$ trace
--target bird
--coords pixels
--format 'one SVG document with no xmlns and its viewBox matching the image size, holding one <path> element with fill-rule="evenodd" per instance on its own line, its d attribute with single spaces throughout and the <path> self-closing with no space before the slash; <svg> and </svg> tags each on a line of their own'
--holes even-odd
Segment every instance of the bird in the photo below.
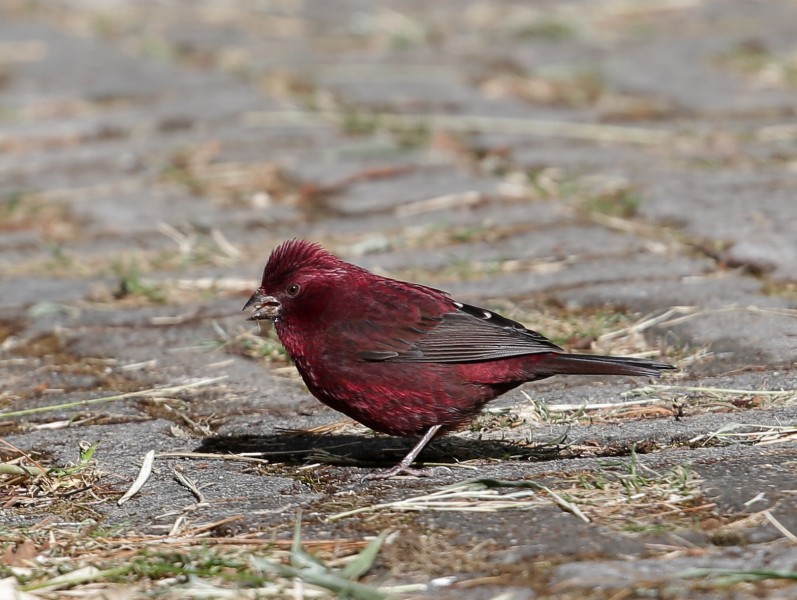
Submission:
<svg viewBox="0 0 797 600">
<path fill-rule="evenodd" d="M 385 479 L 401 475 L 430 475 L 430 470 L 410 467 L 422 450 L 432 439 L 467 426 L 486 403 L 522 384 L 561 374 L 640 376 L 656 376 L 675 367 L 667 363 L 639 358 L 569 353 L 538 332 L 493 311 L 452 299 L 449 293 L 429 286 L 381 276 L 337 257 L 315 242 L 293 238 L 275 248 L 265 263 L 261 283 L 242 309 L 252 309 L 247 321 L 272 321 L 279 338 L 310 392 L 323 403 L 378 432 L 396 436 L 421 438 L 408 454 L 394 467 L 365 476 L 370 479 Z"/>
</svg>

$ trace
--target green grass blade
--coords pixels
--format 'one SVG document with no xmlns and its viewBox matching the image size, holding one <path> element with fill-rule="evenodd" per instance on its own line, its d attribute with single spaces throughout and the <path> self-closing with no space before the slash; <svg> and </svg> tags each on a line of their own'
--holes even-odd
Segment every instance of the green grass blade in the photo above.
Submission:
<svg viewBox="0 0 797 600">
<path fill-rule="evenodd" d="M 341 576 L 349 580 L 356 580 L 367 572 L 373 565 L 373 563 L 387 536 L 387 530 L 372 541 L 358 554 L 356 558 L 347 565 L 341 571 Z"/>
</svg>

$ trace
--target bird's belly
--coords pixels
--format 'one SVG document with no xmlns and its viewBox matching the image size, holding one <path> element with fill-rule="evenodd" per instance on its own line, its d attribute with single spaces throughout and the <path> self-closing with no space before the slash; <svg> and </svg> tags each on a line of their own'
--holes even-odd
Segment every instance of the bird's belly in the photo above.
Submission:
<svg viewBox="0 0 797 600">
<path fill-rule="evenodd" d="M 326 405 L 345 414 L 372 429 L 385 433 L 402 436 L 420 435 L 435 425 L 443 425 L 444 429 L 453 430 L 466 425 L 485 403 L 507 389 L 495 389 L 493 385 L 470 382 L 463 377 L 458 365 L 425 363 L 424 364 L 359 362 L 348 365 L 343 361 L 326 365 L 316 363 L 310 366 L 297 359 L 296 364 L 309 390 Z"/>
</svg>

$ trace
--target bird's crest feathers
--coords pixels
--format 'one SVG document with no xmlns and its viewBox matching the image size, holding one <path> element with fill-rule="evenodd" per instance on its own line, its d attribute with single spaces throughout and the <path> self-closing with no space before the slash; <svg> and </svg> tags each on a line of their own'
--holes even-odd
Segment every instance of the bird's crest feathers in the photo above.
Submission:
<svg viewBox="0 0 797 600">
<path fill-rule="evenodd" d="M 289 278 L 297 272 L 305 269 L 322 270 L 333 270 L 339 268 L 342 261 L 325 250 L 320 244 L 298 239 L 293 239 L 280 244 L 271 254 L 264 269 L 263 278 L 263 284 L 281 282 Z"/>
</svg>

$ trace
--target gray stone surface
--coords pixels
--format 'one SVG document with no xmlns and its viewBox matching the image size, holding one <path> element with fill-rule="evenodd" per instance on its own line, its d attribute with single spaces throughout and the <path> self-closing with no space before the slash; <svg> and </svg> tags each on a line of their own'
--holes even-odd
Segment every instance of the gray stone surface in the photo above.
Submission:
<svg viewBox="0 0 797 600">
<path fill-rule="evenodd" d="M 143 492 L 121 508 L 109 501 L 93 507 L 102 522 L 137 532 L 164 533 L 194 497 L 171 476 L 178 464 L 201 484 L 211 502 L 188 513 L 193 524 L 244 514 L 243 529 L 289 539 L 299 509 L 310 537 L 398 532 L 377 564 L 378 580 L 399 585 L 452 576 L 457 585 L 435 587 L 436 598 L 580 598 L 673 597 L 708 598 L 720 588 L 683 576 L 690 568 L 794 570 L 795 554 L 770 522 L 743 519 L 768 508 L 786 528 L 797 532 L 797 505 L 793 489 L 794 433 L 754 446 L 747 437 L 711 434 L 794 427 L 797 416 L 797 134 L 794 127 L 797 3 L 732 0 L 693 2 L 411 2 L 71 2 L 57 3 L 8 2 L 0 6 L 0 435 L 11 445 L 61 466 L 75 461 L 81 440 L 102 442 L 96 457 L 115 489 L 127 489 L 145 451 L 277 452 L 262 469 L 218 460 L 161 459 Z M 617 351 L 663 351 L 681 370 L 664 383 L 749 392 L 742 394 L 682 389 L 650 392 L 650 412 L 603 412 L 568 423 L 534 420 L 531 400 L 515 390 L 493 406 L 528 418 L 519 426 L 487 424 L 432 444 L 423 459 L 455 464 L 429 480 L 361 481 L 368 468 L 320 464 L 309 452 L 318 447 L 363 461 L 394 462 L 412 444 L 345 425 L 326 434 L 293 436 L 285 430 L 335 425 L 341 417 L 314 400 L 289 369 L 245 356 L 241 340 L 256 328 L 240 312 L 272 247 L 291 237 L 310 237 L 365 268 L 439 287 L 473 303 L 503 303 L 592 323 L 620 311 L 634 318 L 683 309 Z M 324 519 L 347 502 L 384 502 L 414 496 L 474 477 L 532 479 L 557 490 L 572 478 L 601 472 L 611 460 L 627 466 L 636 447 L 640 464 L 655 471 L 686 464 L 699 478 L 708 508 L 688 523 L 631 531 L 607 522 L 585 523 L 554 506 L 492 513 L 427 513 L 328 522 Z M 533 400 L 550 405 L 632 402 L 640 382 L 563 377 L 523 387 Z M 218 376 L 227 380 L 166 399 L 140 398 L 9 418 L 3 413 Z M 794 584 L 734 585 L 727 598 L 786 598 L 796 594 Z M 0 525 L 21 527 L 42 518 L 21 508 L 0 508 Z M 516 444 L 565 439 L 558 453 L 524 454 Z M 186 426 L 181 414 L 208 428 L 208 436 Z M 568 345 L 598 337 L 581 331 Z M 72 426 L 41 428 L 68 419 Z"/>
</svg>

